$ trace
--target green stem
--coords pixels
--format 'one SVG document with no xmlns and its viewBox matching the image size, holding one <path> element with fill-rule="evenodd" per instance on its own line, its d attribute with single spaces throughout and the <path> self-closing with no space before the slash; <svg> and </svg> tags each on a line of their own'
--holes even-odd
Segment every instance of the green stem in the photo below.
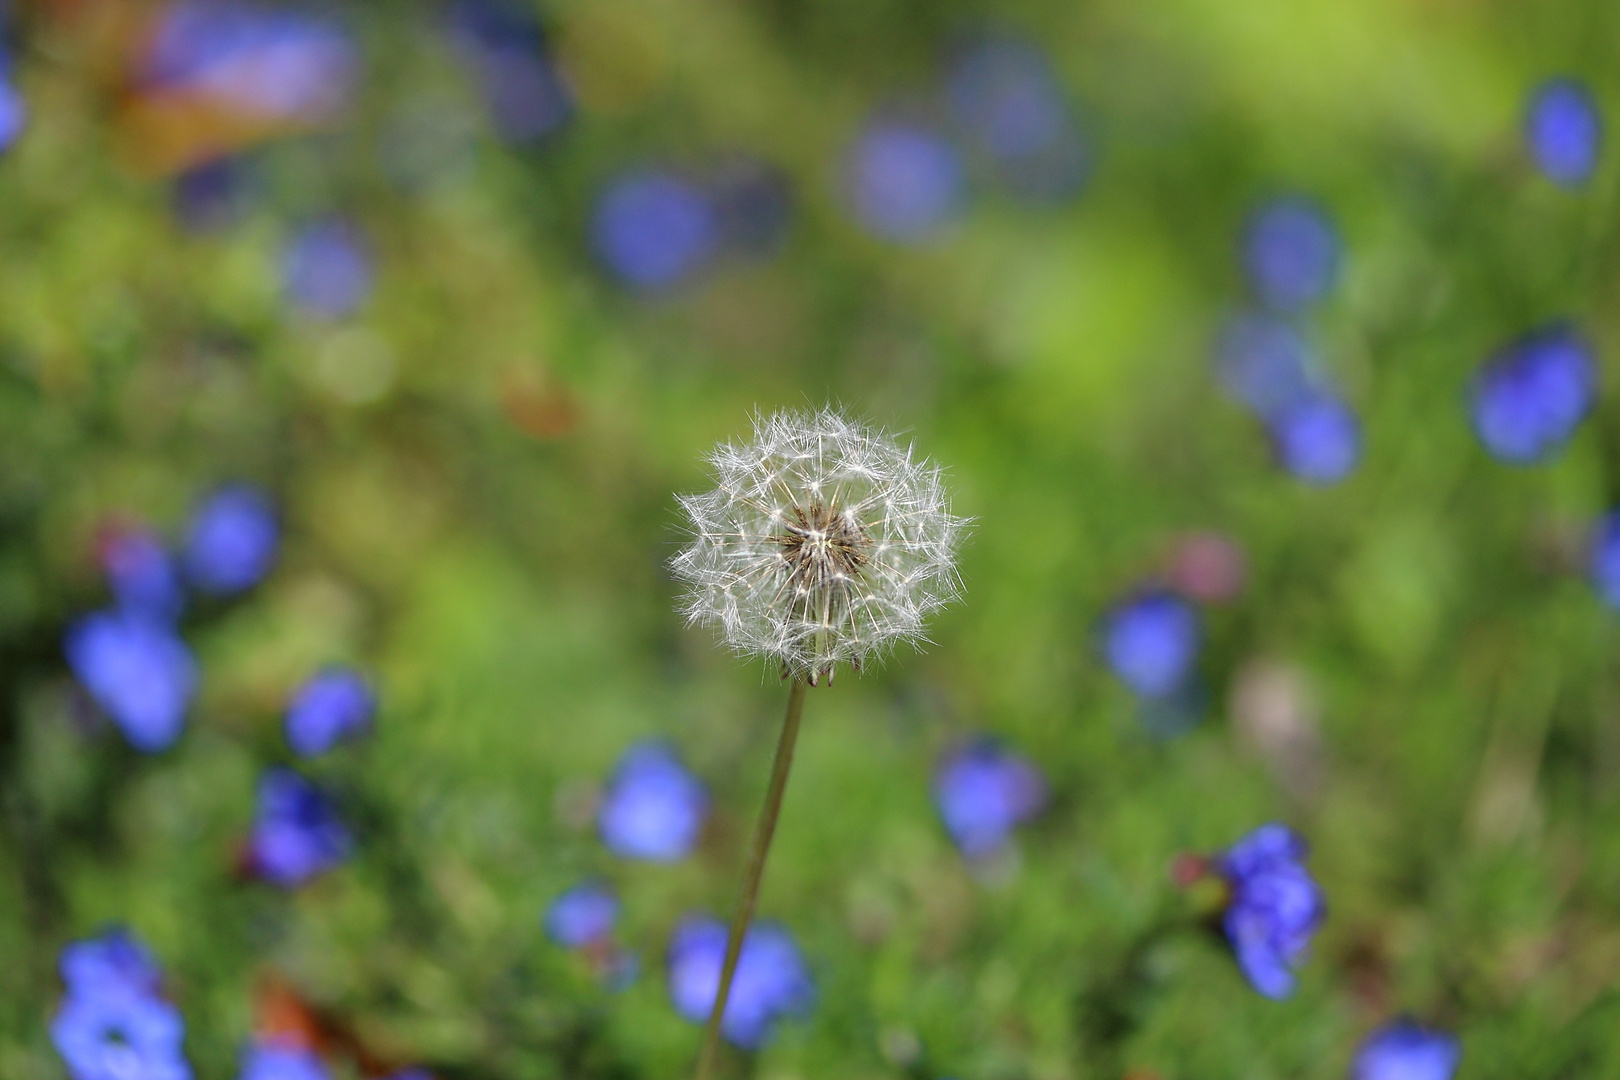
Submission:
<svg viewBox="0 0 1620 1080">
<path fill-rule="evenodd" d="M 793 681 L 764 805 L 757 823 L 744 880 L 739 906 L 731 926 L 716 999 L 706 1028 L 704 1042 L 696 1076 L 698 1080 L 710 1080 L 717 1055 L 721 1023 L 729 997 L 745 934 L 752 917 L 791 766 L 807 689 L 807 681 L 797 676 Z"/>
</svg>

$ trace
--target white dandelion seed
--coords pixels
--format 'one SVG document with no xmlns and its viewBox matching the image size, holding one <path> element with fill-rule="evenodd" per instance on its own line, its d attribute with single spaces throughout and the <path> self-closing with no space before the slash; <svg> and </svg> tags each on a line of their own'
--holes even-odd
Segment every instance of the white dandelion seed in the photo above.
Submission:
<svg viewBox="0 0 1620 1080">
<path fill-rule="evenodd" d="M 883 433 L 825 409 L 813 414 L 788 412 L 756 417 L 752 442 L 720 445 L 709 458 L 719 483 L 707 493 L 679 497 L 694 538 L 672 561 L 673 572 L 689 586 L 681 607 L 689 622 L 716 626 L 734 651 L 779 660 L 785 674 L 814 683 L 845 661 L 855 668 L 901 643 L 924 644 L 924 618 L 961 594 L 954 558 L 967 520 L 951 515 L 940 468 Z"/>
</svg>

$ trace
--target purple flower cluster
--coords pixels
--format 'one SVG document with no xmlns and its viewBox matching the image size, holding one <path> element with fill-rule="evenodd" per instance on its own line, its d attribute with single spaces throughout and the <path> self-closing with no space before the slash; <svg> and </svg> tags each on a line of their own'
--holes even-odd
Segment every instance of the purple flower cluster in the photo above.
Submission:
<svg viewBox="0 0 1620 1080">
<path fill-rule="evenodd" d="M 184 1023 L 177 1008 L 160 996 L 161 973 L 150 953 L 125 930 L 112 930 L 100 937 L 70 944 L 60 953 L 59 966 L 67 994 L 50 1025 L 51 1038 L 73 1080 L 190 1080 L 192 1073 L 183 1051 Z"/>
<path fill-rule="evenodd" d="M 1254 988 L 1265 997 L 1280 999 L 1292 993 L 1296 980 L 1295 971 L 1302 962 L 1310 941 L 1326 913 L 1324 895 L 1303 864 L 1308 848 L 1302 837 L 1279 823 L 1260 826 L 1224 852 L 1215 866 L 1230 888 L 1231 898 L 1223 919 L 1224 930 L 1242 972 Z"/>
<path fill-rule="evenodd" d="M 601 838 L 610 851 L 623 857 L 663 862 L 680 860 L 692 852 L 710 807 L 707 790 L 665 742 L 644 740 L 626 751 L 613 771 L 600 802 L 597 821 Z M 723 1035 L 738 1046 L 754 1050 L 768 1041 L 779 1019 L 806 1014 L 814 1001 L 813 982 L 795 943 L 786 929 L 768 922 L 753 924 L 747 932 L 722 1026 Z M 588 880 L 556 896 L 542 919 L 547 935 L 558 945 L 584 954 L 609 990 L 624 989 L 634 978 L 640 964 L 635 954 L 615 942 L 615 928 L 623 906 L 617 893 L 605 880 Z M 667 956 L 668 990 L 679 1014 L 696 1024 L 706 1022 L 715 1001 L 728 933 L 724 925 L 712 918 L 693 916 L 680 923 L 672 935 Z"/>
<path fill-rule="evenodd" d="M 100 558 L 114 602 L 112 607 L 84 615 L 68 626 L 63 643 L 66 660 L 79 684 L 136 749 L 152 754 L 167 748 L 179 737 L 199 677 L 195 659 L 175 627 L 185 603 L 182 581 L 203 592 L 223 595 L 239 592 L 257 583 L 273 565 L 279 539 L 272 503 L 260 490 L 241 484 L 222 488 L 198 505 L 188 525 L 180 558 L 176 559 L 156 534 L 141 528 L 118 528 L 102 540 Z"/>
<path fill-rule="evenodd" d="M 967 209 L 973 176 L 981 173 L 1021 199 L 1050 202 L 1074 195 L 1091 171 L 1093 154 L 1045 53 L 1025 38 L 1000 33 L 974 36 L 949 55 L 941 88 L 918 107 L 875 111 L 856 134 L 844 159 L 843 178 L 848 203 L 856 223 L 870 235 L 894 243 L 916 246 L 934 240 Z"/>
<path fill-rule="evenodd" d="M 751 925 L 745 934 L 720 1030 L 730 1042 L 747 1049 L 757 1049 L 769 1041 L 780 1018 L 806 1015 L 815 1002 L 815 985 L 798 947 L 786 929 L 767 921 Z M 694 915 L 681 923 L 675 931 L 668 950 L 668 979 L 671 998 L 678 1013 L 693 1023 L 707 1022 L 716 1002 L 727 941 L 727 928 L 718 919 Z"/>
<path fill-rule="evenodd" d="M 1327 297 L 1337 279 L 1342 245 L 1328 212 L 1313 200 L 1291 194 L 1263 204 L 1251 216 L 1242 236 L 1241 261 L 1259 308 L 1230 318 L 1218 337 L 1215 352 L 1217 377 L 1230 396 L 1251 410 L 1267 429 L 1276 459 L 1285 469 L 1311 485 L 1327 486 L 1347 478 L 1357 465 L 1361 454 L 1361 429 L 1355 414 L 1325 376 L 1297 321 L 1309 307 Z"/>
</svg>

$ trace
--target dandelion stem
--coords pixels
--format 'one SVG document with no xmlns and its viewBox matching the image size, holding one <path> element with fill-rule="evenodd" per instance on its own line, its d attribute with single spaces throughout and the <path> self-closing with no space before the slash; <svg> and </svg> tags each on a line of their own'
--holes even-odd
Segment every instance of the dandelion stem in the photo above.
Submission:
<svg viewBox="0 0 1620 1080">
<path fill-rule="evenodd" d="M 806 678 L 794 677 L 764 805 L 760 813 L 750 851 L 739 905 L 731 926 L 717 994 L 707 1027 L 696 1076 L 698 1080 L 710 1080 L 718 1049 L 721 1023 L 729 997 L 745 934 L 752 917 L 761 883 L 766 860 L 773 837 L 793 757 L 807 689 Z"/>
</svg>

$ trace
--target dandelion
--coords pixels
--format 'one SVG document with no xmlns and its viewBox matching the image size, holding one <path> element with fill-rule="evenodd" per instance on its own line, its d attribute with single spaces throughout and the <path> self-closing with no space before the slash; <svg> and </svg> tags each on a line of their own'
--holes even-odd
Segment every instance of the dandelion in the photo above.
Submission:
<svg viewBox="0 0 1620 1080">
<path fill-rule="evenodd" d="M 940 468 L 884 434 L 825 409 L 813 414 L 782 412 L 756 418 L 753 442 L 721 445 L 710 457 L 718 484 L 712 491 L 680 498 L 694 539 L 673 559 L 672 570 L 688 587 L 682 608 L 689 622 L 715 626 L 733 650 L 778 664 L 792 687 L 768 790 L 751 848 L 741 902 L 730 931 L 698 1071 L 699 1080 L 709 1075 L 789 772 L 807 687 L 832 678 L 840 663 L 856 669 L 903 643 L 922 644 L 926 617 L 960 595 L 954 557 L 966 521 L 951 514 Z"/>
<path fill-rule="evenodd" d="M 738 652 L 778 660 L 787 675 L 804 677 L 812 686 L 843 662 L 855 667 L 903 642 L 922 643 L 924 619 L 959 595 L 954 556 L 965 520 L 951 515 L 940 469 L 884 435 L 827 410 L 811 415 L 783 412 L 756 421 L 755 441 L 746 445 L 722 444 L 711 457 L 719 485 L 709 492 L 680 498 L 695 538 L 673 561 L 674 572 L 690 586 L 683 607 L 690 622 L 719 626 L 726 643 Z"/>
</svg>

